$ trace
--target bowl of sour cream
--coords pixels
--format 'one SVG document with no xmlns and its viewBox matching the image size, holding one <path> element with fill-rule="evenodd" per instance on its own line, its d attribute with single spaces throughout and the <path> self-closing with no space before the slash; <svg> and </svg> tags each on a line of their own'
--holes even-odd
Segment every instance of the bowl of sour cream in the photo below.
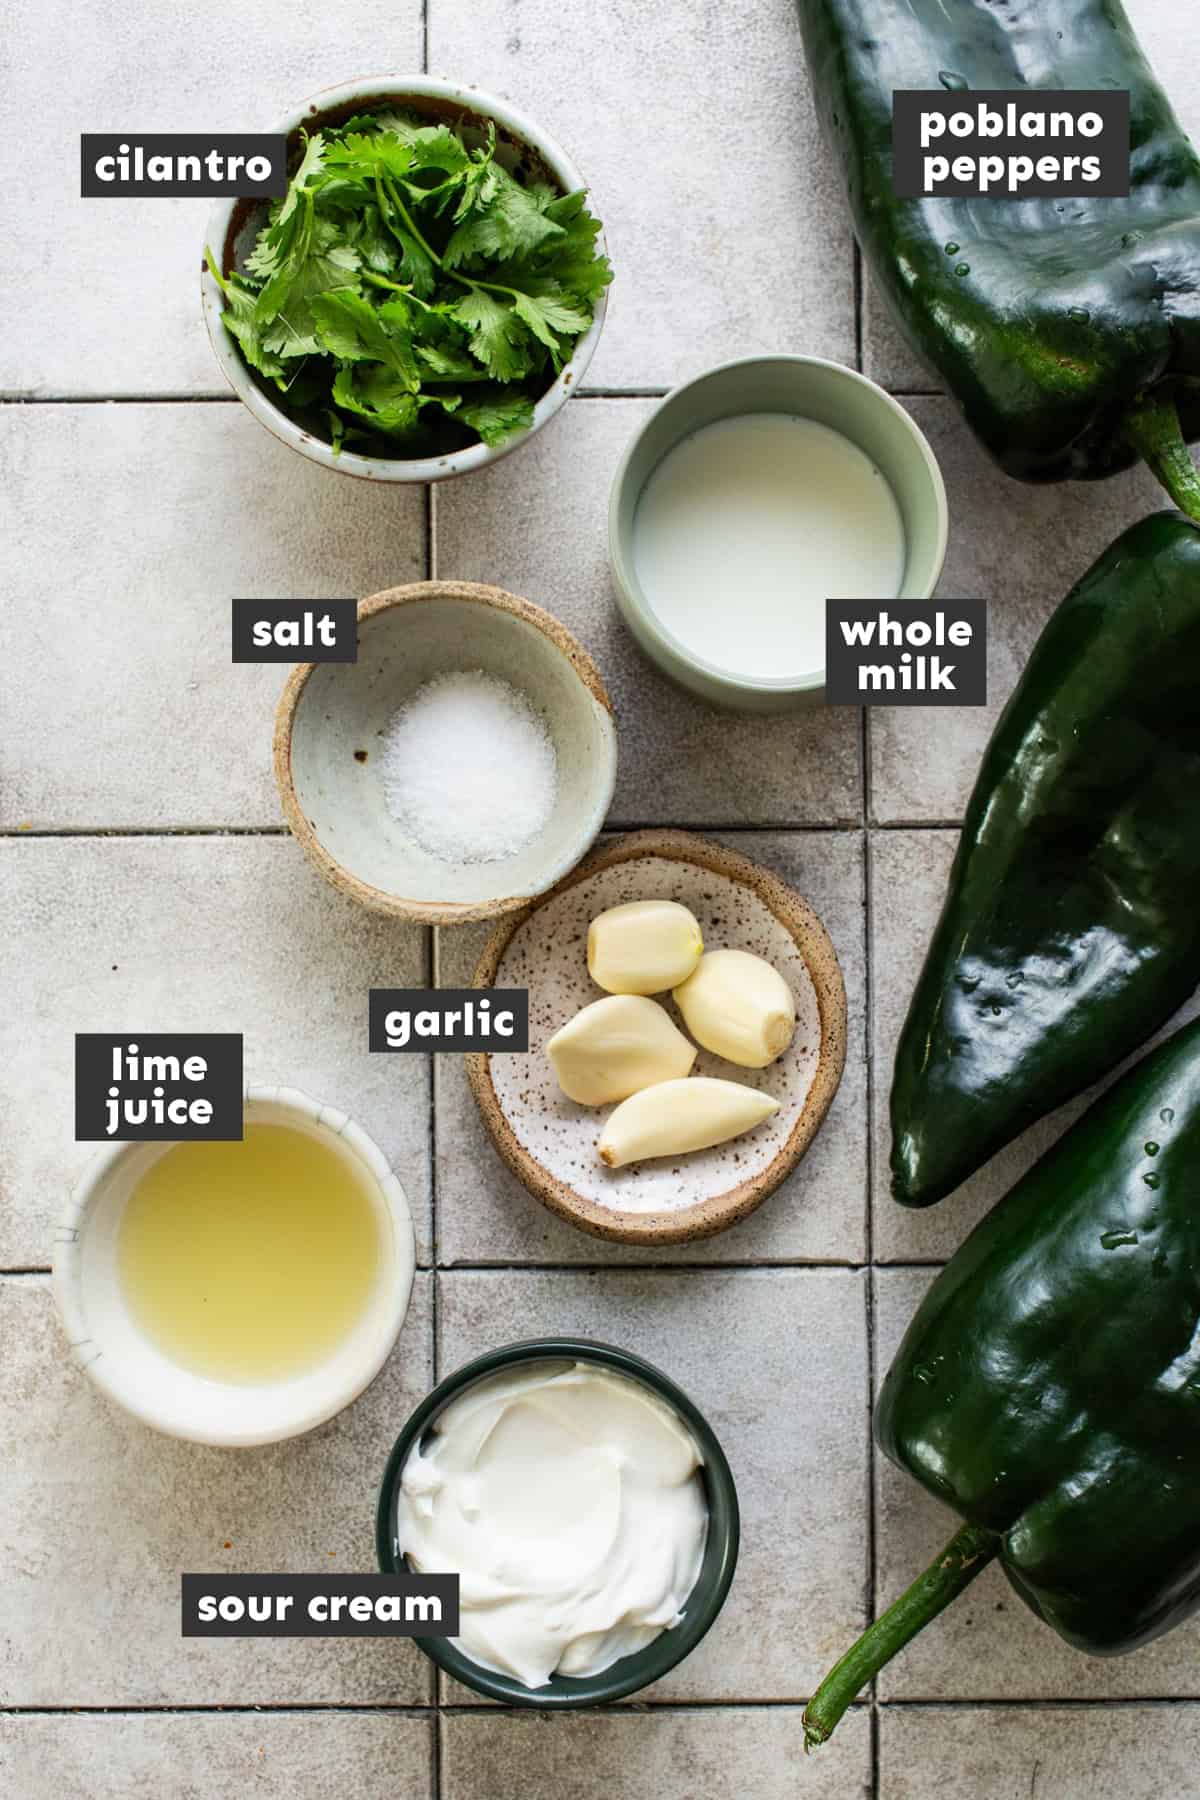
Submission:
<svg viewBox="0 0 1200 1800">
<path fill-rule="evenodd" d="M 439 1384 L 407 1421 L 388 1460 L 377 1512 L 377 1553 L 384 1572 L 457 1573 L 461 1579 L 459 1636 L 415 1640 L 446 1672 L 484 1696 L 513 1705 L 561 1709 L 621 1699 L 657 1681 L 694 1648 L 716 1619 L 732 1582 L 739 1541 L 739 1513 L 733 1478 L 719 1442 L 697 1407 L 666 1375 L 630 1352 L 585 1339 L 547 1338 L 508 1345 L 466 1364 Z"/>
<path fill-rule="evenodd" d="M 824 700 L 827 599 L 924 601 L 932 596 L 940 576 L 947 542 L 947 504 L 940 470 L 927 439 L 901 404 L 862 374 L 826 359 L 779 354 L 723 364 L 672 392 L 651 414 L 626 450 L 611 491 L 608 544 L 618 605 L 640 648 L 672 679 L 720 706 L 759 712 L 795 710 Z"/>
</svg>

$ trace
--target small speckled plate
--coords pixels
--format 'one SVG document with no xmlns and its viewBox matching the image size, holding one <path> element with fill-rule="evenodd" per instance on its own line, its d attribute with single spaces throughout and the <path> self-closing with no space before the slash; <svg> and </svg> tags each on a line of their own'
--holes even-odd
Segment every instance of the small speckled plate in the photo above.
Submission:
<svg viewBox="0 0 1200 1800">
<path fill-rule="evenodd" d="M 830 938 L 808 903 L 770 872 L 722 845 L 683 832 L 652 829 L 601 846 L 551 891 L 497 926 L 480 959 L 474 985 L 528 988 L 530 996 L 530 1054 L 472 1054 L 466 1059 L 469 1081 L 498 1152 L 528 1190 L 552 1210 L 595 1236 L 640 1244 L 685 1242 L 722 1231 L 757 1208 L 795 1167 L 818 1131 L 840 1083 L 846 1049 L 846 1000 L 841 970 Z M 785 975 L 797 1002 L 797 1030 L 788 1052 L 763 1071 L 740 1068 L 701 1050 L 693 1071 L 760 1087 L 780 1101 L 780 1110 L 754 1131 L 709 1150 L 607 1170 L 594 1149 L 607 1110 L 581 1107 L 563 1096 L 544 1051 L 548 1040 L 579 1008 L 603 996 L 586 971 L 586 931 L 594 915 L 621 902 L 671 898 L 690 907 L 700 924 L 706 948 L 732 947 L 762 955 Z M 657 998 L 683 1027 L 668 993 Z"/>
</svg>

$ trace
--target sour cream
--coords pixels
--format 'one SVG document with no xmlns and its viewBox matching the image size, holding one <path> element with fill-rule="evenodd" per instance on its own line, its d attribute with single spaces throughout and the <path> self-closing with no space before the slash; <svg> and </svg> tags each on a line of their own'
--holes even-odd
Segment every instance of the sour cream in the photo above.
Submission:
<svg viewBox="0 0 1200 1800">
<path fill-rule="evenodd" d="M 537 1689 L 555 1673 L 579 1677 L 598 1673 L 679 1623 L 702 1564 L 708 1521 L 699 1450 L 677 1414 L 643 1385 L 593 1363 L 531 1363 L 472 1386 L 441 1413 L 433 1430 L 405 1463 L 397 1505 L 397 1544 L 418 1572 L 457 1572 L 460 1576 L 460 1635 L 454 1642 L 472 1661 Z"/>
</svg>

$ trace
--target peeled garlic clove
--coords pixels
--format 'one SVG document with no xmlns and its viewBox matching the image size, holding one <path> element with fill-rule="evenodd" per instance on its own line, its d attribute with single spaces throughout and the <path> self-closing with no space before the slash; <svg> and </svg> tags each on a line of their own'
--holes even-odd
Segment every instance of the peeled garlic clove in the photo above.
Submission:
<svg viewBox="0 0 1200 1800">
<path fill-rule="evenodd" d="M 694 971 L 704 948 L 699 924 L 688 908 L 672 900 L 624 903 L 599 914 L 588 927 L 587 964 L 593 980 L 612 994 L 647 995 L 662 992 L 685 980 Z"/>
<path fill-rule="evenodd" d="M 585 1105 L 603 1105 L 622 1100 L 648 1086 L 688 1075 L 697 1053 L 659 1003 L 636 995 L 613 995 L 586 1006 L 548 1041 L 547 1052 L 562 1090 L 571 1099 Z"/>
<path fill-rule="evenodd" d="M 752 1129 L 779 1109 L 779 1103 L 769 1095 L 743 1085 L 718 1079 L 700 1078 L 670 1080 L 638 1092 L 618 1106 L 607 1121 L 597 1145 L 599 1159 L 614 1169 L 648 1158 L 681 1154 L 714 1146 Z"/>
<path fill-rule="evenodd" d="M 786 981 L 772 965 L 756 955 L 733 949 L 721 949 L 705 954 L 688 980 L 675 988 L 673 995 L 689 1031 L 705 1049 L 745 1068 L 763 1068 L 784 1052 L 792 1040 L 796 1022 L 795 1000 Z"/>
</svg>

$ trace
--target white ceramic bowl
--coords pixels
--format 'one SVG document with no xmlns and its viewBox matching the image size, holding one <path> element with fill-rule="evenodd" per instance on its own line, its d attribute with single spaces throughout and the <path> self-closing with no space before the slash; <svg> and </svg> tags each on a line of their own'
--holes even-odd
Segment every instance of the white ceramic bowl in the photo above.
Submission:
<svg viewBox="0 0 1200 1800">
<path fill-rule="evenodd" d="M 251 1086 L 246 1090 L 246 1121 L 284 1125 L 330 1143 L 354 1162 L 373 1196 L 382 1228 L 385 1261 L 368 1307 L 357 1326 L 324 1364 L 288 1381 L 259 1384 L 222 1383 L 193 1374 L 163 1355 L 135 1324 L 125 1306 L 116 1265 L 117 1236 L 124 1206 L 147 1168 L 173 1145 L 169 1143 L 121 1143 L 104 1148 L 86 1169 L 54 1238 L 52 1288 L 75 1361 L 108 1397 L 145 1423 L 171 1436 L 211 1445 L 238 1447 L 270 1443 L 305 1433 L 338 1413 L 375 1378 L 394 1345 L 408 1308 L 415 1261 L 412 1221 L 405 1193 L 376 1144 L 345 1114 L 290 1088 Z"/>
<path fill-rule="evenodd" d="M 286 416 L 255 378 L 223 324 L 224 298 L 205 264 L 201 277 L 202 308 L 212 348 L 228 381 L 258 421 L 283 442 L 315 462 L 341 473 L 386 482 L 430 482 L 480 469 L 519 448 L 560 409 L 584 375 L 598 342 L 606 311 L 607 292 L 600 294 L 589 329 L 577 340 L 573 356 L 534 405 L 533 427 L 496 448 L 477 443 L 443 456 L 422 459 L 380 458 L 344 450 L 335 458 L 332 448 Z M 496 125 L 500 158 L 510 167 L 523 160 L 567 193 L 588 185 L 569 155 L 533 121 L 509 103 L 476 88 L 425 75 L 364 78 L 325 89 L 307 99 L 268 129 L 293 136 L 303 127 L 309 131 L 376 107 L 404 105 L 433 118 L 482 124 L 491 119 Z M 221 199 L 209 215 L 205 243 L 225 273 L 250 251 L 264 216 L 266 202 Z M 597 254 L 606 253 L 603 230 L 597 238 Z"/>
<path fill-rule="evenodd" d="M 715 666 L 679 639 L 660 619 L 641 585 L 634 554 L 635 517 L 643 490 L 663 458 L 694 432 L 720 420 L 755 413 L 780 413 L 815 421 L 833 429 L 864 453 L 883 476 L 899 507 L 905 533 L 905 565 L 897 600 L 926 601 L 934 594 L 941 574 L 948 535 L 947 501 L 941 472 L 928 440 L 902 404 L 866 376 L 839 363 L 796 353 L 750 357 L 720 365 L 683 384 L 659 403 L 634 436 L 617 471 L 610 494 L 609 551 L 618 608 L 637 643 L 667 676 L 720 708 L 763 713 L 799 710 L 825 702 L 825 668 L 778 677 L 756 678 Z"/>
<path fill-rule="evenodd" d="M 584 649 L 555 618 L 530 602 L 489 585 L 437 580 L 388 589 L 359 603 L 357 662 L 298 665 L 285 686 L 276 715 L 274 746 L 275 771 L 287 824 L 321 873 L 342 892 L 375 912 L 445 926 L 474 922 L 517 909 L 561 879 L 588 850 L 603 825 L 613 796 L 618 745 L 612 707 L 598 670 Z M 424 683 L 447 672 L 483 669 L 525 695 L 544 718 L 556 752 L 558 783 L 554 808 L 542 831 L 514 857 L 453 865 L 433 857 L 410 837 L 388 809 L 377 750 L 391 716 Z"/>
</svg>

